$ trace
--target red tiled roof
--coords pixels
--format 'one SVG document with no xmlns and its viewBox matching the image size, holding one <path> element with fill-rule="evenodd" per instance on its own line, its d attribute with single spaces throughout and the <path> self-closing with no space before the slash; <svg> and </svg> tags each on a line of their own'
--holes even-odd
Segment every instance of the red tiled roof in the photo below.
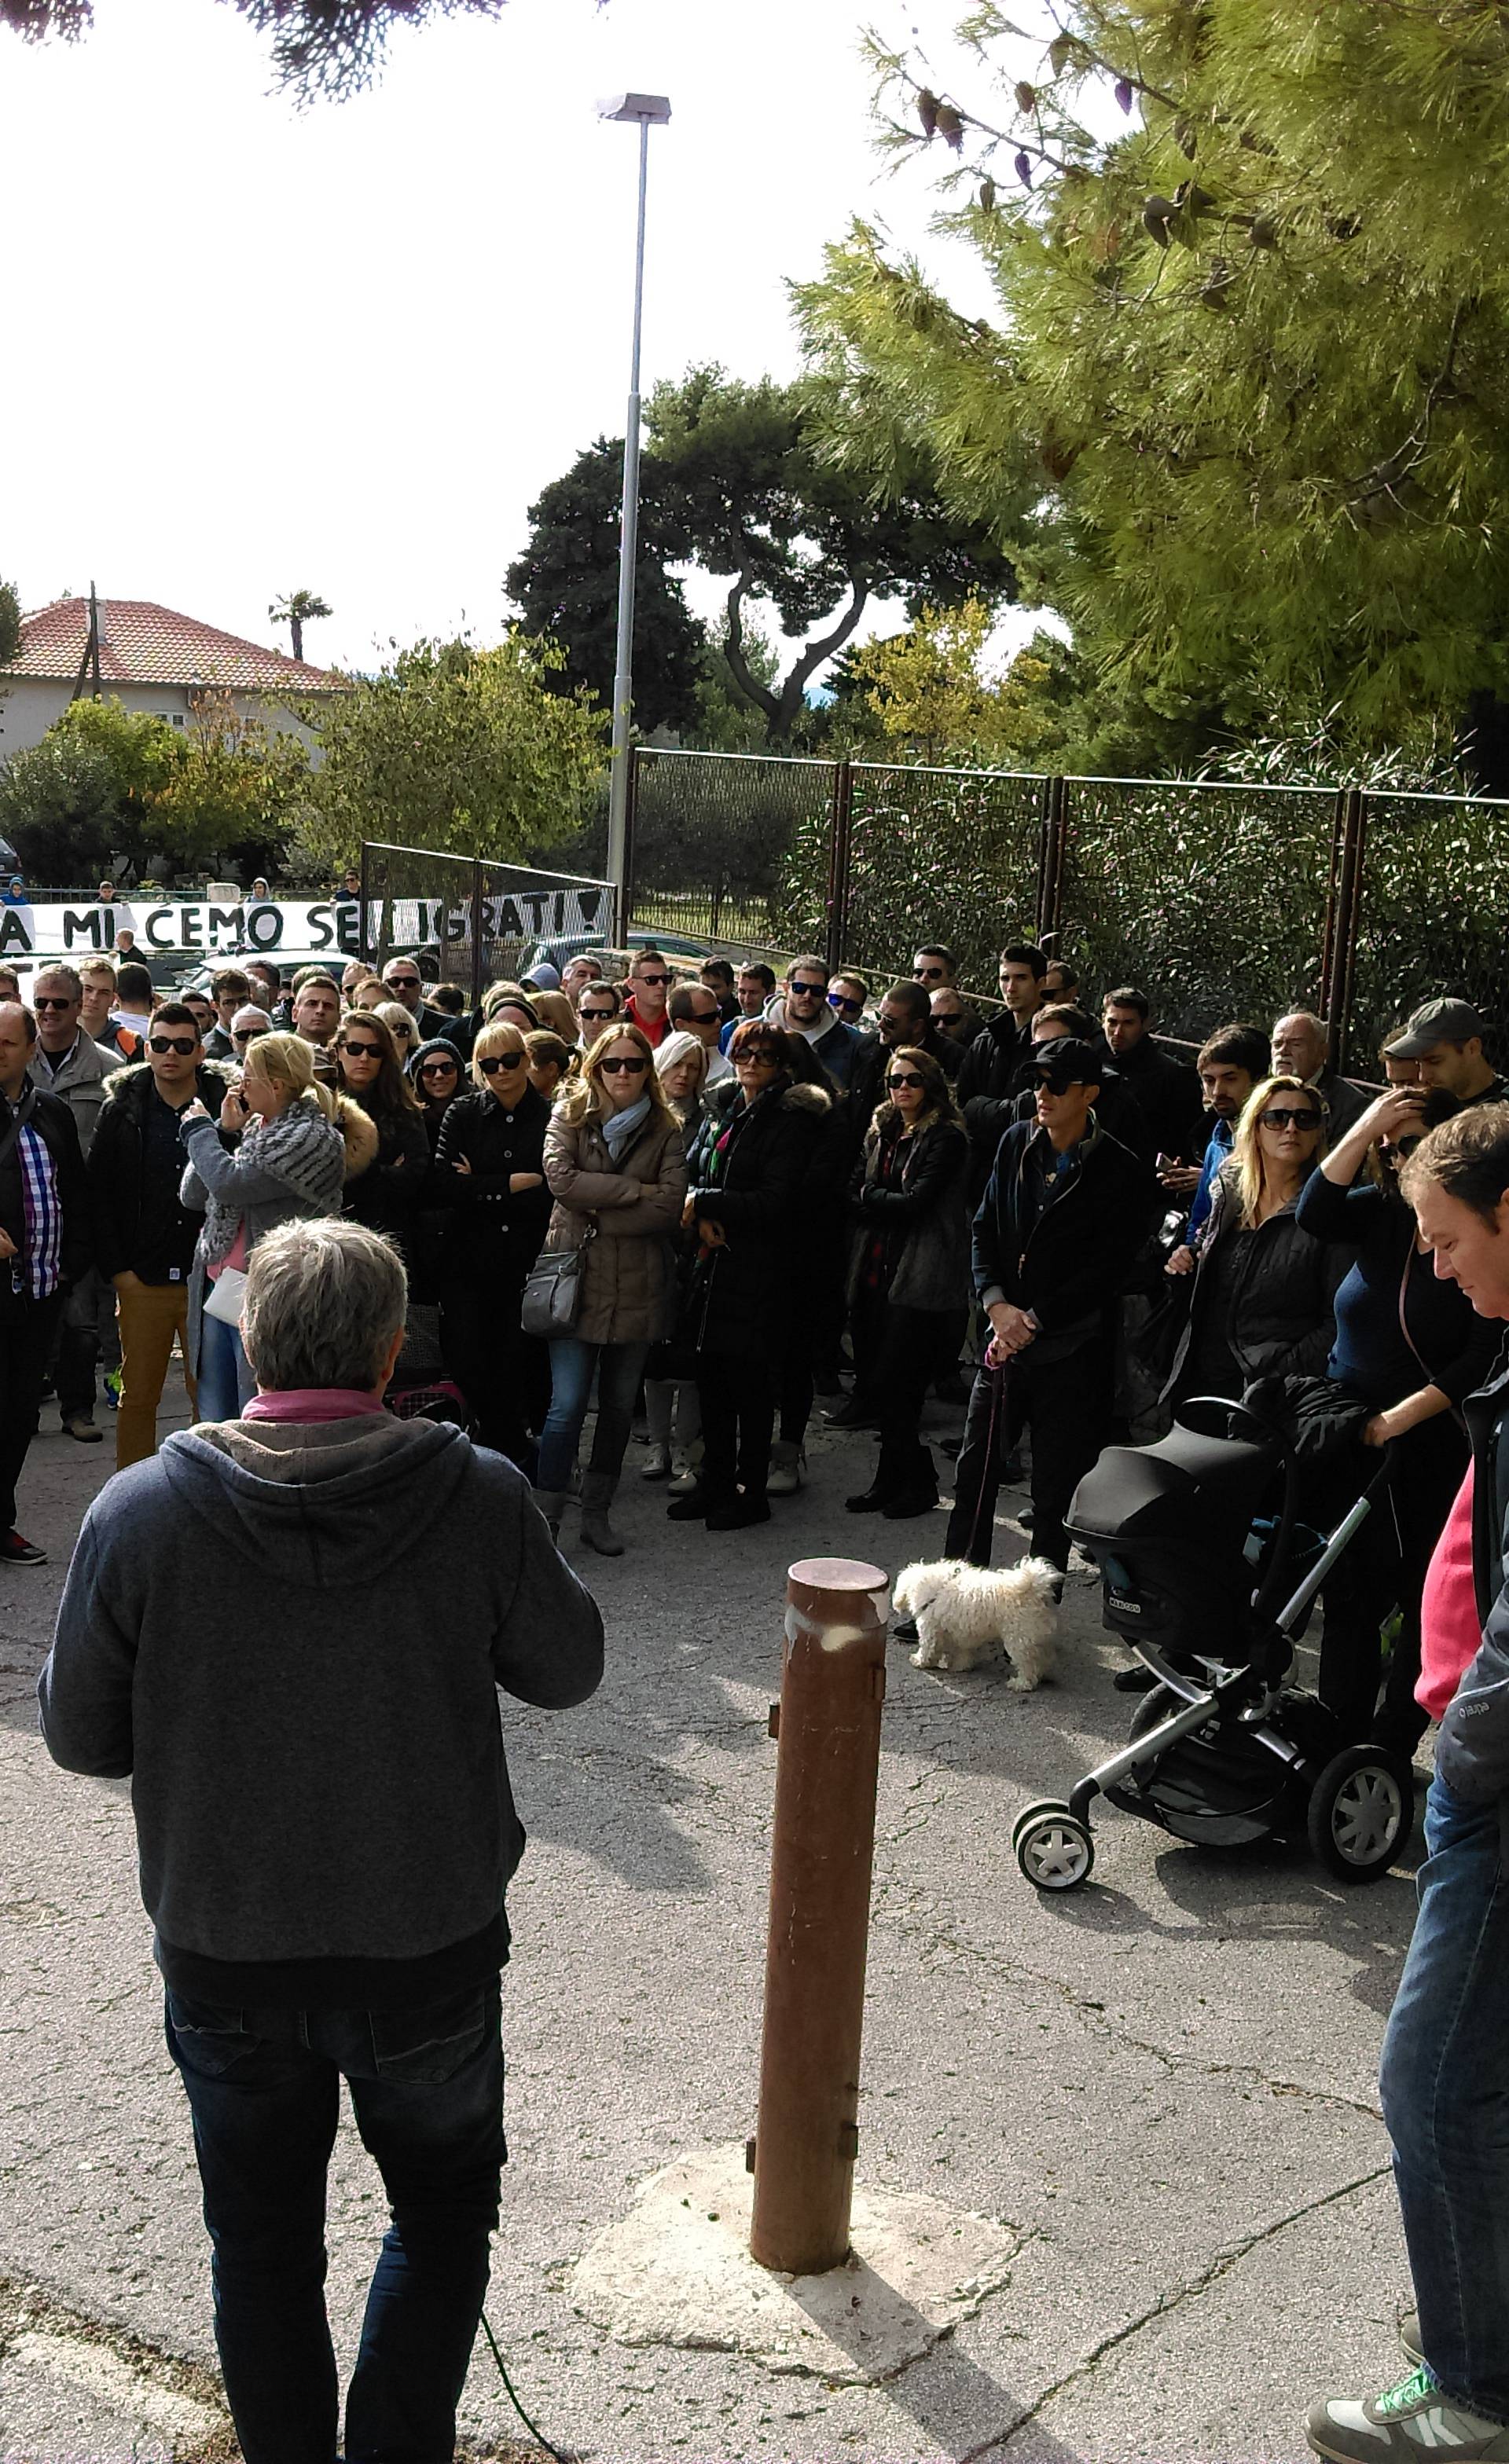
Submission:
<svg viewBox="0 0 1509 2464">
<path fill-rule="evenodd" d="M 335 690 L 341 680 L 332 672 L 250 642 L 153 603 L 100 598 L 100 682 L 211 687 L 225 690 L 299 693 Z M 62 599 L 22 619 L 20 652 L 7 673 L 18 676 L 72 679 L 78 674 L 88 638 L 89 604 L 85 596 Z"/>
</svg>

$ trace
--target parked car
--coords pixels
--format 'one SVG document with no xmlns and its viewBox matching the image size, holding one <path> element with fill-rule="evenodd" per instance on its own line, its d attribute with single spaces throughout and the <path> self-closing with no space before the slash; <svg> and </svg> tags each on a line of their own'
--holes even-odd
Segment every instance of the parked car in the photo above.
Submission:
<svg viewBox="0 0 1509 2464">
<path fill-rule="evenodd" d="M 523 947 L 519 962 L 521 978 L 541 963 L 550 963 L 560 972 L 582 953 L 602 951 L 607 957 L 616 954 L 598 935 L 583 933 L 536 939 Z M 676 932 L 660 933 L 648 929 L 632 928 L 627 937 L 627 951 L 657 949 L 669 957 L 699 962 L 712 954 L 712 943 Z M 622 946 L 615 952 L 621 960 L 626 953 Z"/>
</svg>

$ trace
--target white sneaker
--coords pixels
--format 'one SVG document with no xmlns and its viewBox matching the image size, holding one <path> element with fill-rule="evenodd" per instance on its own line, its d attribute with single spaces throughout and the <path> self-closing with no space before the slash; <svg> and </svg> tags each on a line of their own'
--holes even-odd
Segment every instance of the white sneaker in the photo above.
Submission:
<svg viewBox="0 0 1509 2464">
<path fill-rule="evenodd" d="M 683 1449 L 673 1450 L 671 1464 L 672 1474 L 668 1494 L 675 1496 L 690 1495 L 699 1485 L 698 1459 L 700 1448 Z"/>
<path fill-rule="evenodd" d="M 640 1477 L 648 1481 L 657 1481 L 667 1478 L 671 1468 L 671 1451 L 668 1444 L 652 1442 L 648 1450 L 647 1460 L 641 1467 Z"/>
<path fill-rule="evenodd" d="M 805 1466 L 805 1453 L 798 1442 L 777 1440 L 772 1445 L 769 1470 L 766 1481 L 766 1494 L 772 1496 L 788 1496 L 797 1493 L 803 1485 L 802 1472 Z"/>
<path fill-rule="evenodd" d="M 1379 2396 L 1364 2400 L 1332 2398 L 1315 2404 L 1308 2414 L 1305 2434 L 1312 2451 L 1331 2464 L 1414 2464 L 1427 2455 L 1455 2459 L 1455 2464 L 1505 2464 L 1509 2457 L 1509 2428 L 1471 2414 L 1450 2401 L 1423 2367 Z"/>
</svg>

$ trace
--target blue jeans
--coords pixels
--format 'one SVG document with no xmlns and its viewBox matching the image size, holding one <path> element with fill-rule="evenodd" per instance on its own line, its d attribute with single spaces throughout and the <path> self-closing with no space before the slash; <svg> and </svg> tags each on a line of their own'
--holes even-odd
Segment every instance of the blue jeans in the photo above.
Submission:
<svg viewBox="0 0 1509 2464">
<path fill-rule="evenodd" d="M 218 2008 L 167 1991 L 166 2038 L 189 2097 L 212 2257 L 215 2330 L 228 2399 L 246 2464 L 333 2464 L 338 2451 L 338 2385 L 323 2297 L 326 2171 L 338 2122 L 340 2079 L 347 2079 L 359 2132 L 381 2173 L 392 2215 L 370 2287 L 346 2408 L 344 2453 L 351 2464 L 451 2464 L 455 2414 L 489 2278 L 489 2235 L 498 2220 L 503 2145 L 499 1987 L 497 1979 L 402 2013 Z"/>
<path fill-rule="evenodd" d="M 629 1439 L 637 1387 L 650 1348 L 648 1342 L 593 1345 L 574 1337 L 557 1337 L 549 1344 L 552 1383 L 551 1402 L 540 1441 L 538 1485 L 544 1493 L 562 1493 L 566 1489 L 590 1396 L 594 1368 L 597 1374 L 598 1408 L 589 1470 L 612 1478 L 618 1475 Z"/>
<path fill-rule="evenodd" d="M 1476 1805 L 1453 1795 L 1436 1777 L 1430 1791 L 1426 1821 L 1427 1859 L 1418 1873 L 1419 1914 L 1385 2039 L 1380 2084 L 1421 2325 L 1421 2344 L 1431 2373 L 1450 2399 L 1474 2413 L 1509 2426 L 1509 1891 L 1504 1886 L 1498 1804 Z"/>
<path fill-rule="evenodd" d="M 205 1314 L 201 1319 L 198 1370 L 198 1419 L 206 1422 L 238 1419 L 245 1403 L 256 1393 L 255 1380 L 244 1353 L 237 1328 Z"/>
</svg>

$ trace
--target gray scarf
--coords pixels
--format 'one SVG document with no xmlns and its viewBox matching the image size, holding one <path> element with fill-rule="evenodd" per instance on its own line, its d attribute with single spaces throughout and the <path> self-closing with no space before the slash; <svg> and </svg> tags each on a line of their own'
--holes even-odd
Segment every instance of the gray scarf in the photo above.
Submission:
<svg viewBox="0 0 1509 2464">
<path fill-rule="evenodd" d="M 647 1091 L 633 1104 L 612 1114 L 606 1114 L 601 1118 L 600 1127 L 610 1156 L 616 1164 L 638 1130 L 648 1118 L 652 1108 L 650 1095 Z"/>
</svg>

